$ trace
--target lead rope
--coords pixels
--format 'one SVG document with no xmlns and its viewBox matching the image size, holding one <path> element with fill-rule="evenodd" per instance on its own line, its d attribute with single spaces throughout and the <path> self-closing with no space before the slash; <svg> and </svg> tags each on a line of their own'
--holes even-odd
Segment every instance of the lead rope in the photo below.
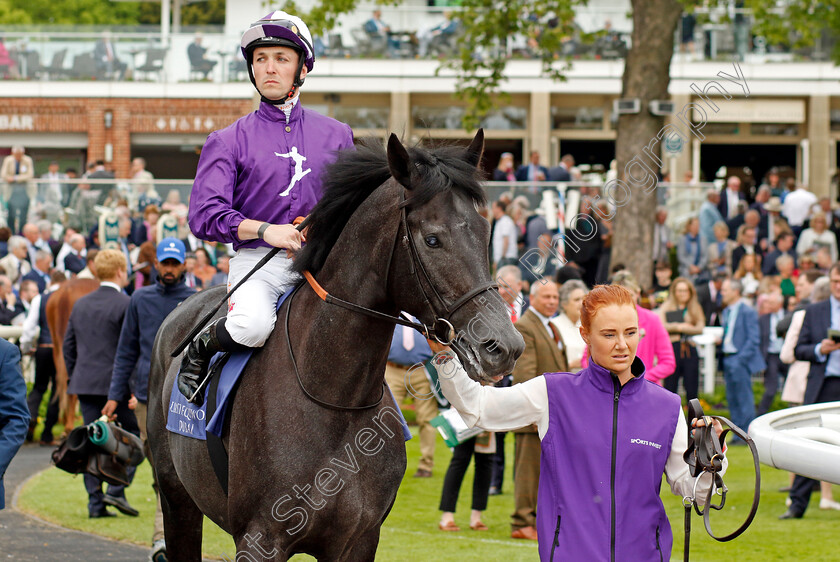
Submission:
<svg viewBox="0 0 840 562">
<path fill-rule="evenodd" d="M 691 399 L 688 405 L 688 418 L 692 420 L 702 418 L 707 425 L 697 428 L 688 427 L 688 447 L 683 457 L 689 466 L 690 474 L 696 478 L 691 496 L 684 496 L 683 501 L 685 509 L 685 524 L 684 561 L 689 562 L 691 522 L 692 506 L 697 514 L 703 517 L 705 528 L 710 537 L 720 542 L 727 542 L 741 535 L 749 526 L 757 513 L 760 497 L 760 469 L 757 450 L 750 436 L 724 416 L 704 416 L 702 407 L 697 399 Z M 755 482 L 753 502 L 749 513 L 742 525 L 728 535 L 717 537 L 712 531 L 709 517 L 710 509 L 721 510 L 724 506 L 728 491 L 719 472 L 722 468 L 723 456 L 722 448 L 726 434 L 730 431 L 746 442 L 752 454 L 755 474 Z M 713 480 L 705 499 L 704 507 L 702 511 L 697 503 L 696 492 L 700 477 L 708 472 Z M 728 426 L 717 440 L 712 423 L 713 418 Z M 711 500 L 714 494 L 720 495 L 721 499 L 718 505 L 712 504 Z"/>
</svg>

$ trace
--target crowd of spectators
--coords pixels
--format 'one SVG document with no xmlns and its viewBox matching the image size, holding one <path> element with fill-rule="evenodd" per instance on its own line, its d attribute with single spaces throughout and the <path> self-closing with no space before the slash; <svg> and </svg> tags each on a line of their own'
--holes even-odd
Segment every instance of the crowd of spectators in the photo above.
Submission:
<svg viewBox="0 0 840 562">
<path fill-rule="evenodd" d="M 699 211 L 678 225 L 669 222 L 666 206 L 657 208 L 651 254 L 656 269 L 652 279 L 638 282 L 615 260 L 604 262 L 612 233 L 606 212 L 593 213 L 584 198 L 579 211 L 590 216 L 593 221 L 579 221 L 575 229 L 588 229 L 576 238 L 577 245 L 563 244 L 564 238 L 547 229 L 544 218 L 529 209 L 528 199 L 503 194 L 492 206 L 491 267 L 500 268 L 516 262 L 524 280 L 524 290 L 539 277 L 529 256 L 535 249 L 548 258 L 541 273 L 560 282 L 561 313 L 551 320 L 562 329 L 562 340 L 575 336 L 570 322 L 576 315 L 562 304 L 579 302 L 569 295 L 580 295 L 595 284 L 618 282 L 637 294 L 642 339 L 638 353 L 648 367 L 648 378 L 674 392 L 683 391 L 687 400 L 699 397 L 700 359 L 694 336 L 707 332 L 717 337 L 717 371 L 723 374 L 726 404 L 733 422 L 745 429 L 756 416 L 768 412 L 779 398 L 791 405 L 837 400 L 835 383 L 840 381 L 840 367 L 834 364 L 835 348 L 825 334 L 828 327 L 840 326 L 840 307 L 828 317 L 824 310 L 819 330 L 799 337 L 799 327 L 809 304 L 829 298 L 829 275 L 840 277 L 837 248 L 840 222 L 837 205 L 827 197 L 817 197 L 805 186 L 781 182 L 773 169 L 764 184 L 757 189 L 752 200 L 737 176 L 728 177 L 722 190 L 709 190 Z M 529 161 L 517 170 L 517 179 L 531 181 L 548 177 L 552 172 L 540 164 L 538 153 L 531 153 Z M 807 505 L 804 483 L 796 479 L 784 518 L 801 517 Z M 573 343 L 567 346 L 569 369 L 586 363 L 585 353 Z M 828 486 L 822 485 L 821 509 L 840 509 Z M 513 164 L 503 154 L 494 179 L 508 180 Z M 753 377 L 763 380 L 763 395 L 753 396 Z M 654 344 L 659 332 L 667 333 L 668 350 Z M 536 242 L 541 234 L 551 241 L 542 247 Z M 582 195 L 594 195 L 594 188 L 581 188 Z M 597 235 L 590 237 L 592 224 L 597 225 Z M 824 371 L 816 380 L 812 368 Z M 647 309 L 655 310 L 655 318 L 650 318 Z M 788 329 L 794 319 L 797 330 Z M 508 248 L 516 244 L 515 256 Z M 645 344 L 652 350 L 646 357 Z"/>
<path fill-rule="evenodd" d="M 514 324 L 526 339 L 526 351 L 512 374 L 497 385 L 517 384 L 548 370 L 579 371 L 588 364 L 588 352 L 579 332 L 582 299 L 593 285 L 616 282 L 635 294 L 642 336 L 637 355 L 647 363 L 647 379 L 691 400 L 699 395 L 700 358 L 694 337 L 715 326 L 726 401 L 734 421 L 745 429 L 753 418 L 770 410 L 779 396 L 790 405 L 832 400 L 840 377 L 840 348 L 815 331 L 812 305 L 831 299 L 832 307 L 820 321 L 840 328 L 840 268 L 837 264 L 840 223 L 836 205 L 801 186 L 779 190 L 777 178 L 758 189 L 751 203 L 736 177 L 730 177 L 722 191 L 709 190 L 699 212 L 680 225 L 669 224 L 667 208 L 657 208 L 651 254 L 656 266 L 652 280 L 637 279 L 610 255 L 612 225 L 582 199 L 581 212 L 593 218 L 573 227 L 581 230 L 578 244 L 562 246 L 563 237 L 548 228 L 545 218 L 532 210 L 528 199 L 504 194 L 490 205 L 490 265 Z M 97 218 L 103 210 L 118 216 L 120 237 L 115 249 L 125 264 L 125 293 L 158 283 L 158 226 L 164 218 L 175 226 L 185 250 L 180 278 L 187 291 L 226 283 L 231 249 L 195 239 L 185 224 L 187 205 L 174 190 L 163 199 L 155 190 L 153 179 L 141 158 L 133 160 L 131 189 L 80 183 L 67 190 L 57 165 L 51 167 L 37 191 L 30 186 L 32 163 L 20 146 L 1 164 L 10 210 L 8 226 L 0 227 L 0 324 L 23 326 L 22 352 L 34 355 L 35 379 L 28 401 L 31 419 L 28 438 L 32 441 L 42 402 L 51 384 L 55 393 L 55 370 L 43 312 L 46 299 L 67 279 L 97 277 L 95 258 L 100 251 Z M 487 529 L 481 517 L 490 496 L 503 494 L 505 433 L 472 437 L 455 449 L 442 489 L 440 530 L 458 532 L 454 507 L 469 463 L 476 460 L 470 528 Z M 433 475 L 435 431 L 429 423 L 439 407 L 425 372 L 409 369 L 432 356 L 424 340 L 410 330 L 397 327 L 388 364 L 388 382 L 399 401 L 419 391 L 427 401 L 415 400 L 423 455 L 414 477 L 425 478 Z M 513 474 L 512 537 L 536 539 L 534 514 L 539 466 L 539 440 L 531 427 L 515 431 L 516 469 Z M 494 176 L 501 180 L 580 179 L 573 156 L 567 154 L 555 168 L 544 167 L 535 151 L 524 166 L 514 170 L 512 154 L 503 154 Z M 801 517 L 807 505 L 806 481 L 795 479 L 786 518 Z M 57 421 L 57 402 L 52 400 L 39 442 L 54 446 L 52 427 Z M 83 178 L 115 179 L 101 162 L 92 162 Z M 831 384 L 812 389 L 809 374 L 817 364 Z M 840 509 L 828 486 L 822 486 L 821 509 Z M 524 257 L 534 250 L 548 256 L 538 267 Z M 764 395 L 753 397 L 752 379 L 762 375 Z M 97 483 L 88 483 L 93 497 L 103 499 Z M 100 500 L 90 512 L 108 516 Z M 584 195 L 597 195 L 597 188 L 581 188 Z M 407 372 L 413 377 L 406 393 Z"/>
<path fill-rule="evenodd" d="M 77 176 L 74 169 L 59 172 L 58 162 L 50 163 L 48 172 L 36 184 L 32 160 L 21 146 L 16 146 L 3 161 L 1 169 L 5 220 L 0 221 L 0 324 L 22 327 L 19 343 L 24 356 L 32 355 L 34 367 L 34 383 L 28 398 L 31 419 L 28 440 L 32 441 L 42 402 L 51 386 L 44 426 L 39 439 L 43 445 L 56 445 L 52 431 L 58 416 L 58 402 L 54 399 L 56 387 L 50 332 L 46 326 L 45 301 L 64 281 L 77 278 L 96 278 L 94 261 L 100 250 L 99 218 L 102 213 L 113 213 L 119 223 L 119 239 L 108 243 L 124 257 L 127 274 L 125 292 L 130 295 L 140 288 L 157 283 L 156 252 L 159 232 L 157 226 L 162 217 L 166 217 L 187 249 L 184 277 L 194 289 L 226 284 L 231 248 L 198 240 L 191 234 L 186 223 L 187 206 L 181 202 L 179 192 L 173 189 L 164 202 L 154 189 L 153 177 L 142 158 L 134 158 L 131 168 L 131 183 L 119 188 L 115 182 L 66 183 L 67 178 Z M 90 163 L 82 179 L 115 180 L 114 174 L 101 161 Z"/>
</svg>

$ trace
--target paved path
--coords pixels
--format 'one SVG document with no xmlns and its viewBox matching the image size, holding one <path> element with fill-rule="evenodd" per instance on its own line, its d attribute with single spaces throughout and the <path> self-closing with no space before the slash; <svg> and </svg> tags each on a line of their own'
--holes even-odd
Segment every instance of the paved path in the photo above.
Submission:
<svg viewBox="0 0 840 562">
<path fill-rule="evenodd" d="M 51 448 L 30 444 L 23 447 L 13 460 L 5 476 L 6 499 L 6 509 L 0 511 L 0 560 L 51 562 L 74 562 L 107 561 L 141 562 L 148 559 L 149 548 L 122 543 L 82 532 L 65 529 L 19 512 L 12 505 L 13 497 L 16 490 L 28 477 L 49 466 Z"/>
</svg>

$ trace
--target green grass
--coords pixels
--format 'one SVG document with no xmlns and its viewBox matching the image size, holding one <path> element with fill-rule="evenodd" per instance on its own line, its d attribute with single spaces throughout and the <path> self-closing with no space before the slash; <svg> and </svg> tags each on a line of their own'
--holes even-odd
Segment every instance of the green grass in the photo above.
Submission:
<svg viewBox="0 0 840 562">
<path fill-rule="evenodd" d="M 490 560 L 537 561 L 536 544 L 509 539 L 509 520 L 513 507 L 511 467 L 513 438 L 508 437 L 508 467 L 504 495 L 491 497 L 484 520 L 491 530 L 479 533 L 467 529 L 472 480 L 472 468 L 467 472 L 455 520 L 466 530 L 459 533 L 443 533 L 437 530 L 438 506 L 443 478 L 451 453 L 438 439 L 434 476 L 429 479 L 412 479 L 419 457 L 419 444 L 416 438 L 407 443 L 408 468 L 394 507 L 383 528 L 377 559 L 385 561 L 467 561 L 486 562 Z M 784 509 L 785 495 L 776 491 L 788 483 L 788 474 L 768 467 L 762 467 L 762 497 L 758 515 L 748 531 L 733 542 L 719 544 L 706 536 L 701 518 L 693 516 L 692 561 L 723 561 L 755 562 L 803 560 L 816 561 L 840 560 L 836 546 L 840 513 L 820 511 L 817 507 L 818 493 L 813 494 L 811 507 L 803 520 L 779 521 L 777 517 Z M 31 479 L 20 496 L 19 508 L 64 526 L 139 544 L 149 545 L 153 524 L 154 507 L 149 466 L 145 462 L 139 469 L 133 485 L 126 491 L 129 502 L 142 512 L 139 518 L 119 517 L 103 520 L 87 519 L 87 499 L 82 479 L 52 468 Z M 730 491 L 725 509 L 712 515 L 713 530 L 721 536 L 738 526 L 749 508 L 752 491 L 752 469 L 748 451 L 743 447 L 729 448 L 730 468 L 725 478 Z M 682 531 L 684 512 L 680 501 L 663 481 L 662 496 L 675 537 L 672 560 L 682 560 Z M 206 557 L 219 558 L 224 554 L 232 558 L 235 551 L 231 537 L 205 520 L 203 549 Z M 296 559 L 311 559 L 302 555 Z"/>
</svg>

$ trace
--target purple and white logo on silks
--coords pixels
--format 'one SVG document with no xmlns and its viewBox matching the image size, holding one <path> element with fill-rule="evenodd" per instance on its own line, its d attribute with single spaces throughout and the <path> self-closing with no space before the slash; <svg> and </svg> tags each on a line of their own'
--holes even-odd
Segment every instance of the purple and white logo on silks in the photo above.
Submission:
<svg viewBox="0 0 840 562">
<path fill-rule="evenodd" d="M 297 147 L 293 146 L 288 153 L 283 154 L 275 152 L 276 157 L 291 158 L 294 162 L 295 166 L 294 169 L 295 171 L 289 185 L 283 192 L 279 194 L 282 197 L 287 196 L 298 181 L 311 172 L 311 168 L 303 169 L 303 164 L 307 158 L 298 152 Z"/>
</svg>

